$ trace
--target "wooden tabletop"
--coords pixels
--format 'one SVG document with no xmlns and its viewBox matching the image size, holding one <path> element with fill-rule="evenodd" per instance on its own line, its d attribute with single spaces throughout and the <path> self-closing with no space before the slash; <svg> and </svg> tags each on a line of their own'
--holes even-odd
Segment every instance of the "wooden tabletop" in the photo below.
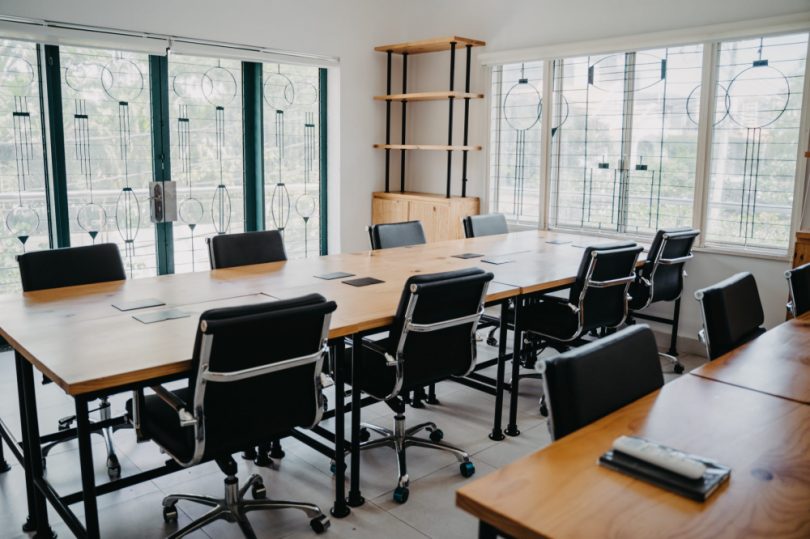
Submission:
<svg viewBox="0 0 810 539">
<path fill-rule="evenodd" d="M 720 357 L 691 372 L 694 375 L 738 386 L 803 403 L 810 404 L 810 313 L 806 313 L 797 318 L 783 323 L 743 346 Z"/>
<path fill-rule="evenodd" d="M 293 297 L 316 291 L 337 302 L 338 308 L 331 320 L 330 338 L 335 338 L 366 330 L 385 327 L 391 323 L 405 281 L 412 275 L 479 267 L 495 274 L 486 300 L 496 301 L 527 292 L 553 288 L 572 283 L 584 249 L 575 246 L 603 242 L 599 239 L 534 230 L 494 236 L 375 251 L 367 251 L 218 270 L 163 276 L 0 296 L 0 334 L 26 358 L 72 396 L 117 387 L 121 385 L 185 372 L 189 368 L 197 319 L 204 309 L 250 302 Z M 167 308 L 176 307 L 191 313 L 191 317 L 145 325 L 133 319 L 133 315 Z M 385 282 L 358 288 L 341 283 L 342 279 L 327 281 L 313 276 L 338 271 L 380 279 Z M 149 298 L 162 300 L 167 306 L 122 313 L 111 304 Z M 459 259 L 451 255 L 472 252 L 490 256 L 507 256 L 514 261 L 500 266 L 484 263 L 481 258 Z M 555 245 L 548 241 L 569 242 Z"/>
<path fill-rule="evenodd" d="M 810 406 L 694 376 L 686 376 L 527 457 L 510 464 L 461 488 L 457 493 L 456 505 L 515 538 L 658 537 L 764 537 L 810 537 Z M 609 448 L 616 437 L 624 434 L 637 434 L 682 450 L 711 457 L 732 468 L 731 478 L 705 503 L 696 502 L 599 466 L 596 459 Z"/>
</svg>

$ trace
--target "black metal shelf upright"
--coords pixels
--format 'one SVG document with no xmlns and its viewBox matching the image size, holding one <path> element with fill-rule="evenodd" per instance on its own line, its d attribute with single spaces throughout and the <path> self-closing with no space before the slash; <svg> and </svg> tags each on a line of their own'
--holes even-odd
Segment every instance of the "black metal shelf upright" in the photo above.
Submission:
<svg viewBox="0 0 810 539">
<path fill-rule="evenodd" d="M 408 150 L 445 150 L 447 154 L 446 189 L 445 196 L 450 199 L 452 190 L 452 160 L 454 151 L 462 151 L 461 197 L 466 197 L 467 183 L 468 151 L 473 150 L 480 150 L 481 146 L 469 146 L 469 116 L 470 100 L 474 98 L 482 98 L 484 94 L 474 94 L 470 92 L 471 69 L 471 47 L 486 45 L 481 41 L 458 37 L 451 37 L 377 47 L 374 49 L 387 54 L 387 80 L 385 96 L 376 96 L 375 99 L 386 101 L 386 129 L 385 144 L 374 146 L 385 149 L 385 193 L 390 192 L 390 153 L 392 149 L 400 149 L 400 192 L 405 194 L 405 155 Z M 406 139 L 407 117 L 407 105 L 409 101 L 441 100 L 446 98 L 448 102 L 448 137 L 446 146 L 407 144 Z M 407 86 L 407 75 L 408 57 L 413 54 L 444 51 L 450 50 L 449 91 L 408 93 Z M 463 146 L 453 146 L 454 103 L 457 98 L 464 98 Z M 465 89 L 463 93 L 455 91 L 456 50 L 457 46 L 464 46 L 466 52 Z M 391 105 L 393 101 L 401 101 L 401 141 L 398 146 L 391 143 Z M 402 54 L 402 93 L 397 95 L 392 94 L 393 54 Z"/>
</svg>

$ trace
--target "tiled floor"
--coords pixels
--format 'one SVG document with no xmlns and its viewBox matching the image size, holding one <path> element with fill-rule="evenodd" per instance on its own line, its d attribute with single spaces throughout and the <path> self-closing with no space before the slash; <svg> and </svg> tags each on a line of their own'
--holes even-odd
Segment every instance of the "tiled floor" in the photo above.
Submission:
<svg viewBox="0 0 810 539">
<path fill-rule="evenodd" d="M 477 524 L 473 518 L 454 507 L 454 491 L 466 482 L 453 455 L 429 450 L 409 448 L 410 500 L 401 506 L 391 498 L 396 482 L 395 452 L 384 448 L 362 453 L 361 489 L 367 503 L 343 519 L 333 519 L 326 538 L 474 538 Z M 519 413 L 520 436 L 499 442 L 490 441 L 493 397 L 450 381 L 437 386 L 441 405 L 406 411 L 409 424 L 434 420 L 445 433 L 445 440 L 470 452 L 479 477 L 550 443 L 545 419 L 537 413 L 541 382 L 529 379 L 521 382 Z M 161 498 L 172 491 L 221 496 L 223 476 L 214 463 L 209 463 L 128 488 L 99 498 L 102 536 L 120 538 L 161 538 L 177 528 L 163 524 Z M 294 439 L 284 441 L 285 456 L 277 469 L 259 468 L 246 461 L 239 461 L 241 479 L 254 472 L 264 476 L 269 498 L 315 502 L 326 512 L 331 505 L 333 482 L 328 459 Z M 0 539 L 26 537 L 19 529 L 26 515 L 23 469 L 6 451 L 12 470 L 0 476 Z M 250 513 L 250 519 L 259 537 L 314 538 L 303 512 L 287 511 Z M 159 465 L 166 459 L 152 443 L 136 444 L 132 430 L 117 431 L 114 442 L 125 474 Z M 71 441 L 55 448 L 48 460 L 48 477 L 61 493 L 80 489 L 77 444 Z M 0 353 L 0 415 L 19 436 L 19 420 L 12 354 Z M 38 386 L 41 431 L 51 433 L 59 417 L 71 414 L 72 402 L 55 385 Z M 220 521 L 189 537 L 242 538 L 237 526 Z M 389 427 L 393 416 L 383 403 L 363 410 L 363 420 Z M 94 437 L 97 476 L 100 482 L 106 478 L 104 450 L 101 437 Z M 179 503 L 179 526 L 200 515 L 204 507 Z M 51 509 L 51 524 L 61 538 L 73 537 L 71 533 Z M 703 363 L 703 357 L 684 355 L 680 358 L 688 371 Z M 480 358 L 492 357 L 496 349 L 481 344 Z M 115 412 L 123 409 L 124 396 L 112 400 Z M 671 365 L 663 364 L 667 381 L 675 378 Z M 72 507 L 82 517 L 81 503 Z"/>
</svg>

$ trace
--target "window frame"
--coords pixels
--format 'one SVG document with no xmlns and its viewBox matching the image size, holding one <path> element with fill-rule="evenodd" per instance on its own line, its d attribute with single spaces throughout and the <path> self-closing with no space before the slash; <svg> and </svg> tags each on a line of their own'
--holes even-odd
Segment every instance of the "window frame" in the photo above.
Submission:
<svg viewBox="0 0 810 539">
<path fill-rule="evenodd" d="M 693 200 L 692 227 L 705 231 L 707 222 L 713 135 L 712 123 L 708 119 L 714 117 L 715 100 L 707 97 L 714 95 L 718 73 L 718 50 L 721 43 L 749 38 L 770 37 L 800 33 L 810 33 L 810 25 L 806 23 L 784 28 L 757 31 L 756 28 L 735 32 L 720 32 L 716 39 L 690 39 L 656 42 L 647 36 L 638 36 L 637 43 L 633 44 L 633 38 L 628 38 L 621 48 L 613 41 L 606 47 L 590 44 L 572 45 L 569 51 L 551 48 L 547 54 L 532 55 L 530 50 L 519 51 L 518 58 L 510 58 L 508 53 L 495 53 L 487 66 L 485 78 L 491 89 L 493 82 L 494 66 L 523 61 L 544 61 L 543 95 L 544 109 L 549 110 L 554 106 L 553 81 L 552 71 L 554 61 L 580 55 L 596 55 L 638 51 L 651 48 L 703 44 L 701 83 L 700 119 L 698 127 L 697 150 Z M 707 244 L 704 233 L 699 236 L 694 248 L 695 252 L 702 252 L 783 261 L 791 261 L 795 245 L 795 233 L 800 228 L 803 215 L 809 211 L 805 206 L 808 164 L 804 154 L 810 145 L 810 39 L 808 39 L 794 180 L 793 204 L 787 250 L 776 248 L 768 249 L 729 245 Z M 541 119 L 541 180 L 544 184 L 537 227 L 544 229 L 578 233 L 598 237 L 631 239 L 650 242 L 652 235 L 631 233 L 599 232 L 592 229 L 552 225 L 549 219 L 551 208 L 551 156 L 550 115 L 544 114 Z M 493 185 L 491 162 L 492 147 L 485 156 L 487 180 L 484 192 L 489 198 Z M 488 111 L 486 122 L 488 142 L 492 134 L 491 109 L 494 103 L 491 96 L 487 101 Z M 517 224 L 509 223 L 517 228 L 525 228 L 525 223 Z M 491 207 L 491 200 L 485 200 L 486 207 Z"/>
</svg>

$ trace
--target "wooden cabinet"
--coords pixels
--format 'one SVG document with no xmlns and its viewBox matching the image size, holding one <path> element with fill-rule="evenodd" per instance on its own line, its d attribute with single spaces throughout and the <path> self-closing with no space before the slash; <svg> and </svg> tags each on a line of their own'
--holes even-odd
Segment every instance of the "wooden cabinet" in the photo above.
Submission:
<svg viewBox="0 0 810 539">
<path fill-rule="evenodd" d="M 478 215 L 480 208 L 479 198 L 473 197 L 453 197 L 447 198 L 441 195 L 415 192 L 395 193 L 375 192 L 372 198 L 372 223 L 375 224 L 418 220 L 422 223 L 428 242 L 464 238 L 462 219 L 468 215 Z"/>
<path fill-rule="evenodd" d="M 793 268 L 810 262 L 810 230 L 805 231 L 798 231 L 796 234 L 796 241 L 793 260 Z"/>
</svg>

